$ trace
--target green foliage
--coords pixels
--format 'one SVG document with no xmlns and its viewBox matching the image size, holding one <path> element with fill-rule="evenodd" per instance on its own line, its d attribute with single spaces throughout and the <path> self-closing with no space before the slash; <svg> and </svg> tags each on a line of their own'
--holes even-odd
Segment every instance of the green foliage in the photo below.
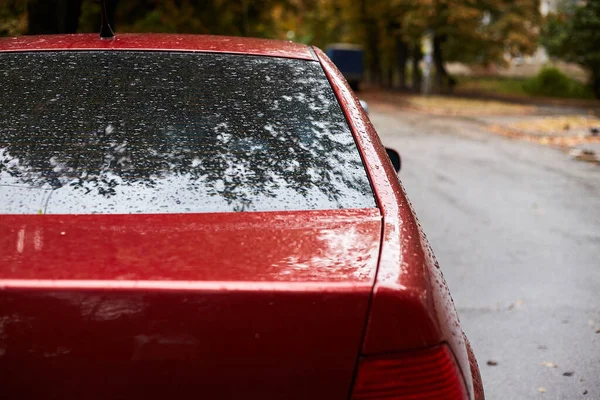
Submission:
<svg viewBox="0 0 600 400">
<path fill-rule="evenodd" d="M 514 97 L 548 97 L 565 98 L 588 99 L 593 98 L 593 94 L 591 88 L 576 80 L 570 78 L 559 70 L 552 67 L 545 67 L 535 76 L 530 78 L 492 76 L 457 76 L 458 84 L 456 88 L 457 92 L 462 92 L 488 94 L 496 94 Z"/>
<path fill-rule="evenodd" d="M 558 69 L 553 67 L 545 67 L 534 77 L 530 78 L 523 83 L 523 88 L 525 92 L 533 96 L 567 98 L 589 98 L 593 97 L 591 90 L 587 87 L 579 82 L 570 78 Z"/>
<path fill-rule="evenodd" d="M 281 39 L 285 39 L 289 28 L 289 15 L 293 14 L 298 20 L 297 8 L 292 1 L 262 0 L 171 0 L 167 1 L 151 0 L 119 0 L 115 18 L 117 33 L 138 32 L 159 32 L 264 37 Z M 80 32 L 93 32 L 97 30 L 98 12 L 98 4 L 96 0 L 84 0 L 80 22 Z"/>
<path fill-rule="evenodd" d="M 600 0 L 589 0 L 566 5 L 560 13 L 549 17 L 542 30 L 541 43 L 546 49 L 550 56 L 579 64 L 588 70 L 591 76 L 593 89 L 596 97 L 600 99 Z"/>
<path fill-rule="evenodd" d="M 98 16 L 100 12 L 100 4 L 93 0 L 84 0 L 82 4 L 81 14 L 79 20 L 79 31 L 84 33 L 88 33 L 95 32 L 99 31 L 100 23 Z"/>
<path fill-rule="evenodd" d="M 407 9 L 403 19 L 403 25 L 407 34 L 419 36 L 429 29 L 435 34 L 444 38 L 443 52 L 447 61 L 457 61 L 472 64 L 482 64 L 503 63 L 506 51 L 513 56 L 533 54 L 537 45 L 537 28 L 540 22 L 539 0 L 407 0 L 414 7 Z"/>
<path fill-rule="evenodd" d="M 0 36 L 17 36 L 25 33 L 27 27 L 26 22 L 26 0 L 2 0 L 0 3 Z"/>
<path fill-rule="evenodd" d="M 508 77 L 499 77 L 495 76 L 489 77 L 458 76 L 457 91 L 497 94 L 515 96 L 528 96 L 528 94 L 523 87 L 526 80 L 522 78 Z"/>
</svg>

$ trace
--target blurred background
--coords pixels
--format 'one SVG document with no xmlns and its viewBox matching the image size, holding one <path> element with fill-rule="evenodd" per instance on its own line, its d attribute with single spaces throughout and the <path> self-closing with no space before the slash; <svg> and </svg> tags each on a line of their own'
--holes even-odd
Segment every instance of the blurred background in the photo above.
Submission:
<svg viewBox="0 0 600 400">
<path fill-rule="evenodd" d="M 326 48 L 329 44 L 342 42 L 361 45 L 364 49 L 365 81 L 375 86 L 422 91 L 423 68 L 431 68 L 431 91 L 439 93 L 460 92 L 480 92 L 519 96 L 543 96 L 587 99 L 600 96 L 600 45 L 598 35 L 592 31 L 599 18 L 597 0 L 283 0 L 106 0 L 114 27 L 119 32 L 163 32 L 232 35 L 286 39 Z M 1 0 L 0 5 L 0 36 L 61 33 L 97 32 L 99 28 L 99 2 L 95 0 Z"/>
<path fill-rule="evenodd" d="M 368 102 L 370 117 L 385 144 L 399 151 L 404 162 L 400 176 L 444 271 L 463 325 L 478 358 L 488 399 L 600 399 L 600 100 L 600 0 L 107 0 L 109 17 L 117 34 L 128 32 L 163 32 L 247 36 L 291 40 L 324 48 L 363 100 Z M 99 2 L 94 0 L 0 0 L 0 36 L 87 32 L 99 32 Z"/>
</svg>

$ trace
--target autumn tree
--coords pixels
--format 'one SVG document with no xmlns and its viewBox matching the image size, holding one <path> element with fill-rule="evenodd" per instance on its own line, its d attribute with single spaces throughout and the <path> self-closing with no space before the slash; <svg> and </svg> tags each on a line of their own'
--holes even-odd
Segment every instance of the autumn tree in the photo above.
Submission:
<svg viewBox="0 0 600 400">
<path fill-rule="evenodd" d="M 354 35 L 347 35 L 353 42 L 365 45 L 367 65 L 372 81 L 389 86 L 394 85 L 396 75 L 399 87 L 406 87 L 406 67 L 408 59 L 412 59 L 413 89 L 418 89 L 420 82 L 421 39 L 426 35 L 432 38 L 434 64 L 436 73 L 435 86 L 437 91 L 450 90 L 453 81 L 446 69 L 446 63 L 450 61 L 484 65 L 505 63 L 505 56 L 521 56 L 535 52 L 540 17 L 538 0 L 362 0 L 357 2 L 348 0 L 328 0 L 323 3 L 343 3 L 342 8 L 349 11 L 332 16 L 337 19 L 345 19 L 345 23 L 353 28 Z"/>
<path fill-rule="evenodd" d="M 445 68 L 445 62 L 454 61 L 470 64 L 482 64 L 503 63 L 505 54 L 514 55 L 532 54 L 536 47 L 537 29 L 539 25 L 539 0 L 415 0 L 415 6 L 405 14 L 403 25 L 413 36 L 420 32 L 431 32 L 433 44 L 433 59 L 436 71 L 436 87 L 438 91 L 448 89 L 452 82 Z"/>
<path fill-rule="evenodd" d="M 26 0 L 6 0 L 1 2 L 0 3 L 0 36 L 16 36 L 22 34 L 26 31 L 27 27 Z"/>
<path fill-rule="evenodd" d="M 542 31 L 541 42 L 550 56 L 562 59 L 569 62 L 577 63 L 589 71 L 593 90 L 595 97 L 600 99 L 600 1 L 594 0 L 578 3 L 564 3 L 558 14 L 550 15 Z"/>
<path fill-rule="evenodd" d="M 363 45 L 368 75 L 373 82 L 387 86 L 407 87 L 408 59 L 412 60 L 412 88 L 418 90 L 420 82 L 421 40 L 425 34 L 433 38 L 433 44 L 437 91 L 450 89 L 452 80 L 446 70 L 446 63 L 452 61 L 483 64 L 502 63 L 506 54 L 513 56 L 531 54 L 535 49 L 539 19 L 539 0 L 202 0 L 106 0 L 114 13 L 118 32 L 168 32 L 233 35 L 289 39 L 323 47 L 336 42 L 349 42 Z M 0 17 L 8 13 L 11 26 L 22 26 L 23 16 L 28 19 L 28 33 L 98 32 L 99 19 L 99 0 L 5 0 L 13 6 L 0 6 Z M 19 34 L 18 30 L 0 25 L 0 29 L 10 34 Z"/>
</svg>

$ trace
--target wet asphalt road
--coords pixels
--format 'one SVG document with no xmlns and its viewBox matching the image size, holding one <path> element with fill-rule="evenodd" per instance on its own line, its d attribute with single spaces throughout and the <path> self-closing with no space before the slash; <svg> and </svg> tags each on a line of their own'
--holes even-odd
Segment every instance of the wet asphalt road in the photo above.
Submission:
<svg viewBox="0 0 600 400">
<path fill-rule="evenodd" d="M 600 333 L 595 332 L 600 329 L 600 167 L 572 160 L 564 153 L 552 148 L 504 138 L 487 133 L 485 126 L 472 120 L 430 116 L 403 111 L 390 104 L 369 102 L 371 118 L 384 143 L 402 153 L 403 167 L 400 176 L 445 274 L 456 304 L 464 329 L 471 341 L 479 362 L 487 399 L 600 399 Z M 487 365 L 488 360 L 497 362 L 496 366 Z"/>
</svg>

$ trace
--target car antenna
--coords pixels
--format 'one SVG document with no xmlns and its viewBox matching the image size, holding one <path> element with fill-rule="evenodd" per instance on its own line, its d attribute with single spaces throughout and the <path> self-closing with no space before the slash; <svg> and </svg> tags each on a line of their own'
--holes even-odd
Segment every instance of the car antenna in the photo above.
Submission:
<svg viewBox="0 0 600 400">
<path fill-rule="evenodd" d="M 114 39 L 115 35 L 110 25 L 106 8 L 106 0 L 100 0 L 101 16 L 101 20 L 100 39 Z"/>
</svg>

